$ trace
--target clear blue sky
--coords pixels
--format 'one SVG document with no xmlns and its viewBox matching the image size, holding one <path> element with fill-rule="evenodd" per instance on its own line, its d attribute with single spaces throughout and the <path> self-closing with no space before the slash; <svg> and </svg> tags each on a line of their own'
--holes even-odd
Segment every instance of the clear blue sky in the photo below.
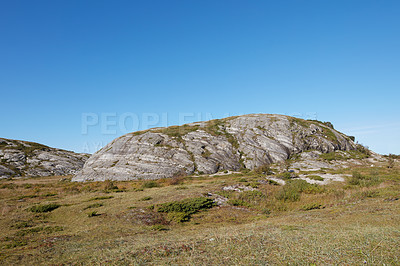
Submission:
<svg viewBox="0 0 400 266">
<path fill-rule="evenodd" d="M 91 152 L 125 132 L 159 125 L 172 124 L 249 113 L 277 113 L 332 122 L 338 130 L 356 137 L 360 142 L 381 153 L 400 153 L 400 1 L 337 0 L 277 1 L 199 1 L 20 1 L 0 1 L 0 95 L 1 99 L 0 126 L 0 137 L 28 140 L 70 150 Z M 100 120 L 96 125 L 83 127 L 87 117 Z M 147 122 L 157 114 L 161 123 Z M 196 115 L 181 120 L 188 112 Z M 126 117 L 124 126 L 119 122 Z"/>
</svg>

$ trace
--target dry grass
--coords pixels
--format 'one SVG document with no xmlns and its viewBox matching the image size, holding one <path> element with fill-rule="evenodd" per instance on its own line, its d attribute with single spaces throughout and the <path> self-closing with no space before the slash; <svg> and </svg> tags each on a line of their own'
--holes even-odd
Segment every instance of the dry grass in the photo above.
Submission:
<svg viewBox="0 0 400 266">
<path fill-rule="evenodd" d="M 0 203 L 1 211 L 0 228 L 0 264 L 66 264 L 72 261 L 77 264 L 149 264 L 153 265 L 184 264 L 206 265 L 213 264 L 365 264 L 369 265 L 384 264 L 400 264 L 398 249 L 400 245 L 400 177 L 398 167 L 358 167 L 349 169 L 341 169 L 340 173 L 351 174 L 356 170 L 361 176 L 373 178 L 374 182 L 365 187 L 363 182 L 333 183 L 317 193 L 300 192 L 298 201 L 284 201 L 275 196 L 284 188 L 269 184 L 257 184 L 258 192 L 241 194 L 237 192 L 230 193 L 229 198 L 244 201 L 246 206 L 223 206 L 193 214 L 189 221 L 181 224 L 169 220 L 168 215 L 156 212 L 155 206 L 163 203 L 204 196 L 208 192 L 221 193 L 222 186 L 236 184 L 252 185 L 260 177 L 255 173 L 225 175 L 210 177 L 204 176 L 155 181 L 156 185 L 148 185 L 145 181 L 115 182 L 72 183 L 59 177 L 12 180 L 0 180 Z M 33 206 L 60 203 L 58 208 L 46 213 L 35 213 L 28 210 Z M 185 189 L 178 189 L 178 185 L 184 185 Z M 92 210 L 96 215 L 88 215 Z"/>
</svg>

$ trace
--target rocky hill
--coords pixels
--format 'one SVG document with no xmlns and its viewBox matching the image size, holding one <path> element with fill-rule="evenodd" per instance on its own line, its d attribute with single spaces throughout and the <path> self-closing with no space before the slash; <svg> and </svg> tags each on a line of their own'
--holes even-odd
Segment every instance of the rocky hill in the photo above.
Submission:
<svg viewBox="0 0 400 266">
<path fill-rule="evenodd" d="M 254 114 L 194 123 L 181 126 L 174 126 L 166 128 L 156 128 L 127 134 L 116 139 L 90 157 L 80 172 L 72 180 L 77 181 L 123 180 L 146 179 L 156 179 L 196 173 L 201 174 L 210 174 L 225 170 L 237 171 L 244 168 L 254 169 L 267 164 L 282 162 L 305 151 L 316 151 L 320 153 L 327 153 L 335 151 L 347 151 L 356 150 L 357 146 L 350 137 L 333 129 L 331 124 L 318 121 L 305 120 L 282 115 Z"/>
<path fill-rule="evenodd" d="M 0 178 L 19 177 L 47 176 L 56 175 L 63 175 L 74 174 L 81 169 L 86 160 L 90 157 L 88 154 L 79 154 L 69 151 L 49 147 L 38 143 L 0 138 Z"/>
</svg>

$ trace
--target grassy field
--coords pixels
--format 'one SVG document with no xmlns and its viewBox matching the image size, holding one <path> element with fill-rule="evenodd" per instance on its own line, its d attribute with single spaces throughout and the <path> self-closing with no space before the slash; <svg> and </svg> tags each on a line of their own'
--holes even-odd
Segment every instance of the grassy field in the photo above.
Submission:
<svg viewBox="0 0 400 266">
<path fill-rule="evenodd" d="M 379 167 L 356 166 L 331 172 L 350 175 L 345 183 L 336 182 L 325 186 L 309 185 L 299 180 L 288 180 L 284 186 L 266 182 L 257 182 L 266 179 L 260 173 L 237 173 L 227 175 L 190 177 L 151 181 L 74 183 L 63 177 L 53 177 L 7 180 L 0 181 L 1 232 L 0 264 L 89 264 L 142 265 L 191 264 L 195 265 L 226 264 L 297 264 L 318 265 L 335 264 L 400 265 L 400 172 L 397 164 L 390 169 L 383 165 Z M 218 195 L 229 199 L 223 206 L 211 206 L 207 200 L 209 192 L 214 197 Z M 225 191 L 221 188 L 231 185 L 248 186 L 248 192 Z"/>
</svg>

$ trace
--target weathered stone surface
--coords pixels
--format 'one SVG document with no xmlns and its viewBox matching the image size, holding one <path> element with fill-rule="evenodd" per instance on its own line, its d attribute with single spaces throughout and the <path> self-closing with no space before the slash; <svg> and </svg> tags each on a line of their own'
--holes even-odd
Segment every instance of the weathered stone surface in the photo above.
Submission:
<svg viewBox="0 0 400 266">
<path fill-rule="evenodd" d="M 282 115 L 254 114 L 189 124 L 178 127 L 158 128 L 127 134 L 116 139 L 91 156 L 82 169 L 72 180 L 77 181 L 85 181 L 151 179 L 167 178 L 182 174 L 203 173 L 212 174 L 222 170 L 238 171 L 242 168 L 254 169 L 265 164 L 280 162 L 304 151 L 315 150 L 324 153 L 340 150 L 352 150 L 357 147 L 349 137 L 333 129 L 331 125 L 316 121 L 309 121 Z"/>
<path fill-rule="evenodd" d="M 47 147 L 47 146 L 36 143 L 23 141 L 0 138 L 0 178 L 19 177 L 44 176 L 57 175 L 63 175 L 74 174 L 82 168 L 84 163 L 88 158 L 89 154 L 79 154 L 69 151 Z"/>
</svg>

